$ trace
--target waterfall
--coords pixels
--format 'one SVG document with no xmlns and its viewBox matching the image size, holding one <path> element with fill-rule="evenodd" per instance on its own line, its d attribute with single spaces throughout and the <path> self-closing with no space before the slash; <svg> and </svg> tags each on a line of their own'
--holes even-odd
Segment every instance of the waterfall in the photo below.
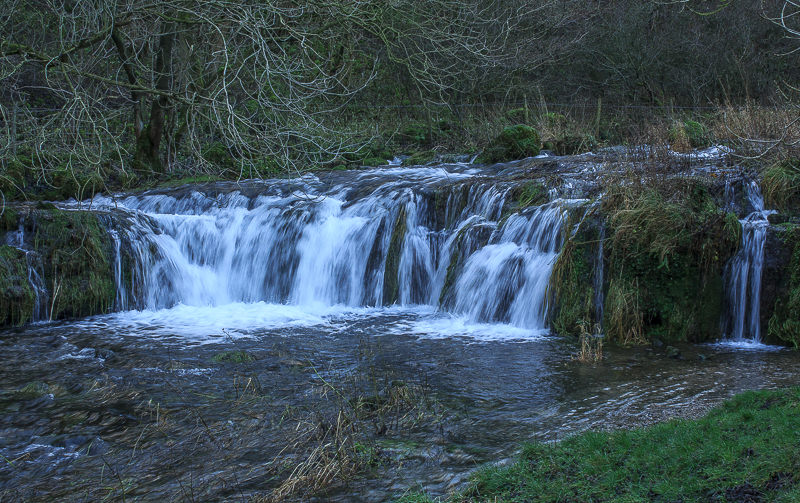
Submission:
<svg viewBox="0 0 800 503">
<path fill-rule="evenodd" d="M 45 284 L 43 278 L 41 259 L 36 252 L 28 248 L 26 241 L 25 231 L 21 222 L 17 230 L 6 233 L 6 244 L 20 250 L 25 253 L 28 282 L 34 295 L 31 317 L 32 321 L 44 321 L 49 318 L 48 303 L 48 292 Z"/>
<path fill-rule="evenodd" d="M 188 190 L 127 196 L 113 201 L 98 195 L 90 205 L 113 213 L 111 235 L 114 241 L 118 308 L 161 309 L 179 305 L 206 306 L 259 302 L 305 306 L 345 306 L 426 305 L 479 322 L 503 322 L 524 328 L 545 329 L 548 304 L 546 292 L 552 266 L 560 245 L 563 212 L 561 201 L 517 210 L 508 198 L 513 185 L 469 173 L 430 168 L 389 168 L 355 175 L 356 179 L 336 184 L 309 177 L 254 186 L 221 188 L 209 193 Z M 123 251 L 132 264 L 123 269 Z"/>
<path fill-rule="evenodd" d="M 604 311 L 604 256 L 604 243 L 606 235 L 606 229 L 604 224 L 601 224 L 598 237 L 598 244 L 594 267 L 593 285 L 594 293 L 593 301 L 594 307 L 594 318 L 596 327 L 602 327 Z"/>
<path fill-rule="evenodd" d="M 746 195 L 753 211 L 740 221 L 742 228 L 742 243 L 740 249 L 730 262 L 727 273 L 727 287 L 729 307 L 729 318 L 726 322 L 725 336 L 730 340 L 759 343 L 761 339 L 760 310 L 761 279 L 764 260 L 764 248 L 767 230 L 769 226 L 768 217 L 773 211 L 765 210 L 763 197 L 756 181 L 750 181 L 746 186 Z"/>
</svg>

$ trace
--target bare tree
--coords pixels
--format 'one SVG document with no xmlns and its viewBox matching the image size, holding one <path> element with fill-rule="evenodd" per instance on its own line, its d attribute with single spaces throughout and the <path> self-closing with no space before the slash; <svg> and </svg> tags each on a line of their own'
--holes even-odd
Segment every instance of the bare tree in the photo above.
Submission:
<svg viewBox="0 0 800 503">
<path fill-rule="evenodd" d="M 352 148 L 344 136 L 328 130 L 321 119 L 369 81 L 371 71 L 353 76 L 347 63 L 354 49 L 349 39 L 359 13 L 347 2 L 213 1 L 208 2 L 128 0 L 66 2 L 58 0 L 15 0 L 9 15 L 2 18 L 3 37 L 0 41 L 0 78 L 3 82 L 2 113 L 8 118 L 12 103 L 22 97 L 29 106 L 17 123 L 28 124 L 14 139 L 8 126 L 5 132 L 6 145 L 17 143 L 22 132 L 29 144 L 50 147 L 33 151 L 60 151 L 67 163 L 101 164 L 113 156 L 125 168 L 132 158 L 134 167 L 156 171 L 171 170 L 182 152 L 201 162 L 214 147 L 244 170 L 272 162 L 285 168 L 298 167 Z"/>
</svg>

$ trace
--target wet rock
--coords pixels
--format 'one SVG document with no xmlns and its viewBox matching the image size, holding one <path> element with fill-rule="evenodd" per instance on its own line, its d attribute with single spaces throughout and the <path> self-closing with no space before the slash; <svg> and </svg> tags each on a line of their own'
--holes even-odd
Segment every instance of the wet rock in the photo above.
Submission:
<svg viewBox="0 0 800 503">
<path fill-rule="evenodd" d="M 680 359 L 681 357 L 681 353 L 679 349 L 673 346 L 667 346 L 665 350 L 666 356 L 669 358 L 676 359 Z"/>
</svg>

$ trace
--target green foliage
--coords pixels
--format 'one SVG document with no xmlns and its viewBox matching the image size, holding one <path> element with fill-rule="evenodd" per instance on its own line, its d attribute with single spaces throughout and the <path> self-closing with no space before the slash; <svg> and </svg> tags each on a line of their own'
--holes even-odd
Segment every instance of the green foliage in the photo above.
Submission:
<svg viewBox="0 0 800 503">
<path fill-rule="evenodd" d="M 34 293 L 27 279 L 27 265 L 25 252 L 4 244 L 0 249 L 0 326 L 13 325 L 20 325 L 31 320 L 35 298 Z"/>
<path fill-rule="evenodd" d="M 477 161 L 481 163 L 490 163 L 501 162 L 535 156 L 539 153 L 541 143 L 539 135 L 532 127 L 521 124 L 504 128 L 500 135 L 490 142 L 484 151 L 479 157 Z"/>
<path fill-rule="evenodd" d="M 745 392 L 711 411 L 700 420 L 674 420 L 646 428 L 608 432 L 587 432 L 554 444 L 536 443 L 524 445 L 519 461 L 508 467 L 489 467 L 478 473 L 470 487 L 451 500 L 465 502 L 490 501 L 494 502 L 529 501 L 546 502 L 579 501 L 635 502 L 660 501 L 730 501 L 737 493 L 758 494 L 748 501 L 796 501 L 800 493 L 796 476 L 800 467 L 800 452 L 796 447 L 800 439 L 800 390 Z"/>
<path fill-rule="evenodd" d="M 774 311 L 768 323 L 767 335 L 792 345 L 796 348 L 800 347 L 800 225 L 795 225 L 784 231 L 783 237 L 786 244 L 793 252 L 784 279 L 786 285 L 785 292 L 777 298 Z"/>
<path fill-rule="evenodd" d="M 584 327 L 592 324 L 592 316 L 594 296 L 593 276 L 594 272 L 593 260 L 597 251 L 599 236 L 595 229 L 583 224 L 575 234 L 566 240 L 553 267 L 549 287 L 553 294 L 554 306 L 552 322 L 554 330 L 559 334 L 577 336 L 581 334 Z M 572 222 L 567 228 L 572 228 L 576 223 Z"/>
<path fill-rule="evenodd" d="M 421 491 L 408 491 L 398 498 L 394 499 L 394 503 L 433 503 L 437 500 L 432 499 L 423 492 Z"/>
<path fill-rule="evenodd" d="M 65 211 L 53 208 L 49 210 L 38 210 L 35 214 L 35 228 L 34 247 L 43 257 L 45 281 L 51 296 L 50 302 L 52 319 L 74 318 L 107 312 L 111 309 L 116 293 L 112 272 L 113 250 L 111 241 L 95 213 L 79 211 Z"/>
<path fill-rule="evenodd" d="M 765 171 L 762 176 L 762 183 L 765 199 L 769 205 L 782 211 L 789 212 L 797 212 L 800 208 L 800 159 L 792 158 L 771 164 Z"/>
<path fill-rule="evenodd" d="M 609 290 L 605 304 L 605 330 L 611 339 L 624 343 L 644 342 L 646 337 L 656 337 L 673 341 L 702 341 L 711 339 L 717 334 L 722 308 L 723 291 L 722 276 L 724 265 L 739 245 L 740 227 L 730 217 L 718 208 L 703 182 L 694 179 L 668 183 L 660 182 L 653 186 L 622 185 L 612 188 L 604 204 L 608 217 L 609 238 L 608 261 Z"/>
<path fill-rule="evenodd" d="M 697 148 L 702 148 L 710 146 L 712 142 L 711 135 L 706 126 L 699 122 L 687 119 L 685 121 L 676 123 L 669 131 L 669 140 L 673 147 L 680 149 Z"/>
<path fill-rule="evenodd" d="M 684 123 L 684 129 L 691 147 L 696 148 L 701 148 L 710 146 L 711 140 L 708 130 L 704 125 L 696 121 L 690 120 L 686 120 Z"/>
<path fill-rule="evenodd" d="M 237 163 L 227 147 L 223 143 L 216 141 L 206 145 L 203 149 L 201 155 L 206 161 L 214 165 L 223 172 L 228 171 L 237 171 Z"/>
<path fill-rule="evenodd" d="M 402 128 L 398 135 L 400 141 L 405 144 L 416 145 L 426 145 L 430 143 L 430 139 L 428 133 L 428 126 L 422 123 L 411 123 Z"/>
<path fill-rule="evenodd" d="M 516 108 L 507 111 L 505 116 L 510 122 L 515 123 L 522 124 L 526 123 L 529 119 L 529 110 L 525 108 Z"/>
</svg>

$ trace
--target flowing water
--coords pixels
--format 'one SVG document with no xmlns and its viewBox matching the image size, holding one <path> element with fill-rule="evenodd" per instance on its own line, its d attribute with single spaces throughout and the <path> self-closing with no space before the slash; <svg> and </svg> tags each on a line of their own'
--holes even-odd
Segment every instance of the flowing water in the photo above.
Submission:
<svg viewBox="0 0 800 503">
<path fill-rule="evenodd" d="M 320 501 L 383 501 L 417 486 L 439 495 L 460 487 L 470 472 L 485 463 L 508 459 L 525 439 L 553 440 L 590 428 L 632 427 L 676 416 L 694 417 L 740 390 L 794 385 L 800 362 L 792 351 L 758 346 L 749 352 L 726 346 L 684 346 L 677 361 L 652 348 L 614 349 L 600 365 L 575 362 L 576 344 L 548 332 L 548 280 L 572 212 L 588 212 L 599 192 L 591 177 L 605 167 L 590 155 L 564 165 L 548 160 L 547 170 L 561 179 L 544 205 L 518 207 L 514 190 L 529 173 L 521 162 L 482 168 L 466 164 L 335 173 L 298 179 L 204 185 L 74 203 L 100 213 L 114 242 L 117 313 L 70 322 L 36 324 L 0 332 L 0 381 L 5 384 L 0 396 L 0 499 L 94 501 L 101 499 L 239 501 L 276 487 L 276 473 L 303 458 L 298 435 L 311 443 L 354 403 L 380 404 L 395 388 L 408 389 L 404 406 L 361 420 L 374 462 L 359 476 L 321 496 Z M 730 267 L 734 327 L 728 337 L 757 339 L 757 301 L 766 214 L 755 187 L 749 189 L 754 213 L 743 220 L 743 248 Z M 604 283 L 601 239 L 593 282 Z M 601 319 L 603 298 L 594 298 L 596 319 Z M 225 360 L 232 350 L 247 358 Z"/>
<path fill-rule="evenodd" d="M 753 180 L 746 185 L 746 195 L 751 211 L 744 219 L 740 220 L 742 228 L 742 243 L 740 249 L 728 265 L 728 289 L 730 315 L 727 321 L 726 338 L 734 343 L 757 344 L 761 343 L 761 322 L 760 315 L 762 272 L 764 263 L 766 234 L 769 226 L 768 216 L 775 211 L 765 210 L 763 197 L 759 185 Z"/>
</svg>

